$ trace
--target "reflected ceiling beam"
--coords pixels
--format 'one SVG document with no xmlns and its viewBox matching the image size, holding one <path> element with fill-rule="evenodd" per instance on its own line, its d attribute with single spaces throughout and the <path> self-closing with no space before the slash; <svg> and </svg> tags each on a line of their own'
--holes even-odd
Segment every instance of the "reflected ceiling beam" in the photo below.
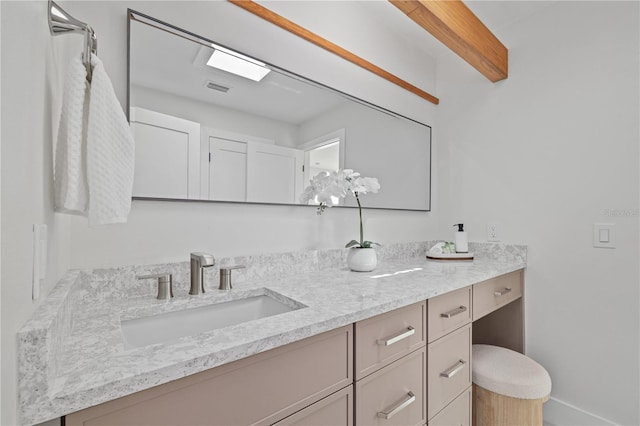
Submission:
<svg viewBox="0 0 640 426">
<path fill-rule="evenodd" d="M 230 2 L 294 34 L 367 70 L 421 97 L 434 104 L 439 104 L 439 99 L 425 91 L 388 72 L 368 61 L 337 45 L 308 30 L 264 7 L 250 0 L 227 0 Z"/>
<path fill-rule="evenodd" d="M 508 50 L 467 6 L 460 0 L 388 0 L 410 18 L 466 61 L 492 82 L 499 81 L 508 78 Z"/>
</svg>

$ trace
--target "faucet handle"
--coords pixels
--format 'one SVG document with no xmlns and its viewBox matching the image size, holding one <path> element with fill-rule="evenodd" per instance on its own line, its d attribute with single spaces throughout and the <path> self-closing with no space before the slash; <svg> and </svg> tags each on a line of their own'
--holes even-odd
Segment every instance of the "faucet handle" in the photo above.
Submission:
<svg viewBox="0 0 640 426">
<path fill-rule="evenodd" d="M 247 267 L 243 265 L 235 265 L 237 266 L 220 267 L 220 281 L 219 290 L 228 290 L 232 289 L 232 283 L 231 276 L 232 270 L 239 269 L 243 269 Z"/>
<path fill-rule="evenodd" d="M 173 298 L 172 279 L 172 273 L 157 273 L 155 274 L 150 274 L 146 275 L 136 276 L 136 279 L 140 280 L 145 279 L 157 279 L 158 291 L 156 299 L 161 300 L 169 300 Z"/>
</svg>

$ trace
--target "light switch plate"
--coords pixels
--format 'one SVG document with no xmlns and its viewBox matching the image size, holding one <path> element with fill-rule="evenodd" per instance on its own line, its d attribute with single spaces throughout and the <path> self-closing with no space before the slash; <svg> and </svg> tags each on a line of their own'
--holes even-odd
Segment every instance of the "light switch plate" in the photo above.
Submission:
<svg viewBox="0 0 640 426">
<path fill-rule="evenodd" d="M 615 248 L 615 223 L 593 223 L 593 246 L 597 248 Z"/>
</svg>

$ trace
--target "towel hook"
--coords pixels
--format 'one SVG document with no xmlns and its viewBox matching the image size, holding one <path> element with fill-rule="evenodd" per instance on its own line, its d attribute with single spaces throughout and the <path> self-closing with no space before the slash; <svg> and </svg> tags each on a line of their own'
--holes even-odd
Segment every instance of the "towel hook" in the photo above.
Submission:
<svg viewBox="0 0 640 426">
<path fill-rule="evenodd" d="M 97 38 L 95 32 L 92 27 L 70 15 L 52 0 L 48 0 L 48 18 L 50 30 L 53 35 L 58 35 L 70 33 L 80 33 L 85 35 L 85 47 L 83 53 L 83 61 L 87 71 L 87 80 L 91 82 L 92 73 L 91 58 L 91 54 L 97 54 Z"/>
</svg>

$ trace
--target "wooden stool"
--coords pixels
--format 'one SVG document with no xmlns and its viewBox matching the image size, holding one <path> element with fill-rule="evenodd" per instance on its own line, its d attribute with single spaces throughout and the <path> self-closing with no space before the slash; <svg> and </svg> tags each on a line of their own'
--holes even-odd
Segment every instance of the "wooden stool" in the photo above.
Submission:
<svg viewBox="0 0 640 426">
<path fill-rule="evenodd" d="M 531 359 L 517 352 L 501 347 L 475 344 L 473 348 L 472 364 L 473 378 L 473 392 L 472 417 L 474 426 L 541 426 L 543 422 L 542 404 L 549 399 L 551 388 L 551 380 L 546 370 L 540 365 Z"/>
</svg>

